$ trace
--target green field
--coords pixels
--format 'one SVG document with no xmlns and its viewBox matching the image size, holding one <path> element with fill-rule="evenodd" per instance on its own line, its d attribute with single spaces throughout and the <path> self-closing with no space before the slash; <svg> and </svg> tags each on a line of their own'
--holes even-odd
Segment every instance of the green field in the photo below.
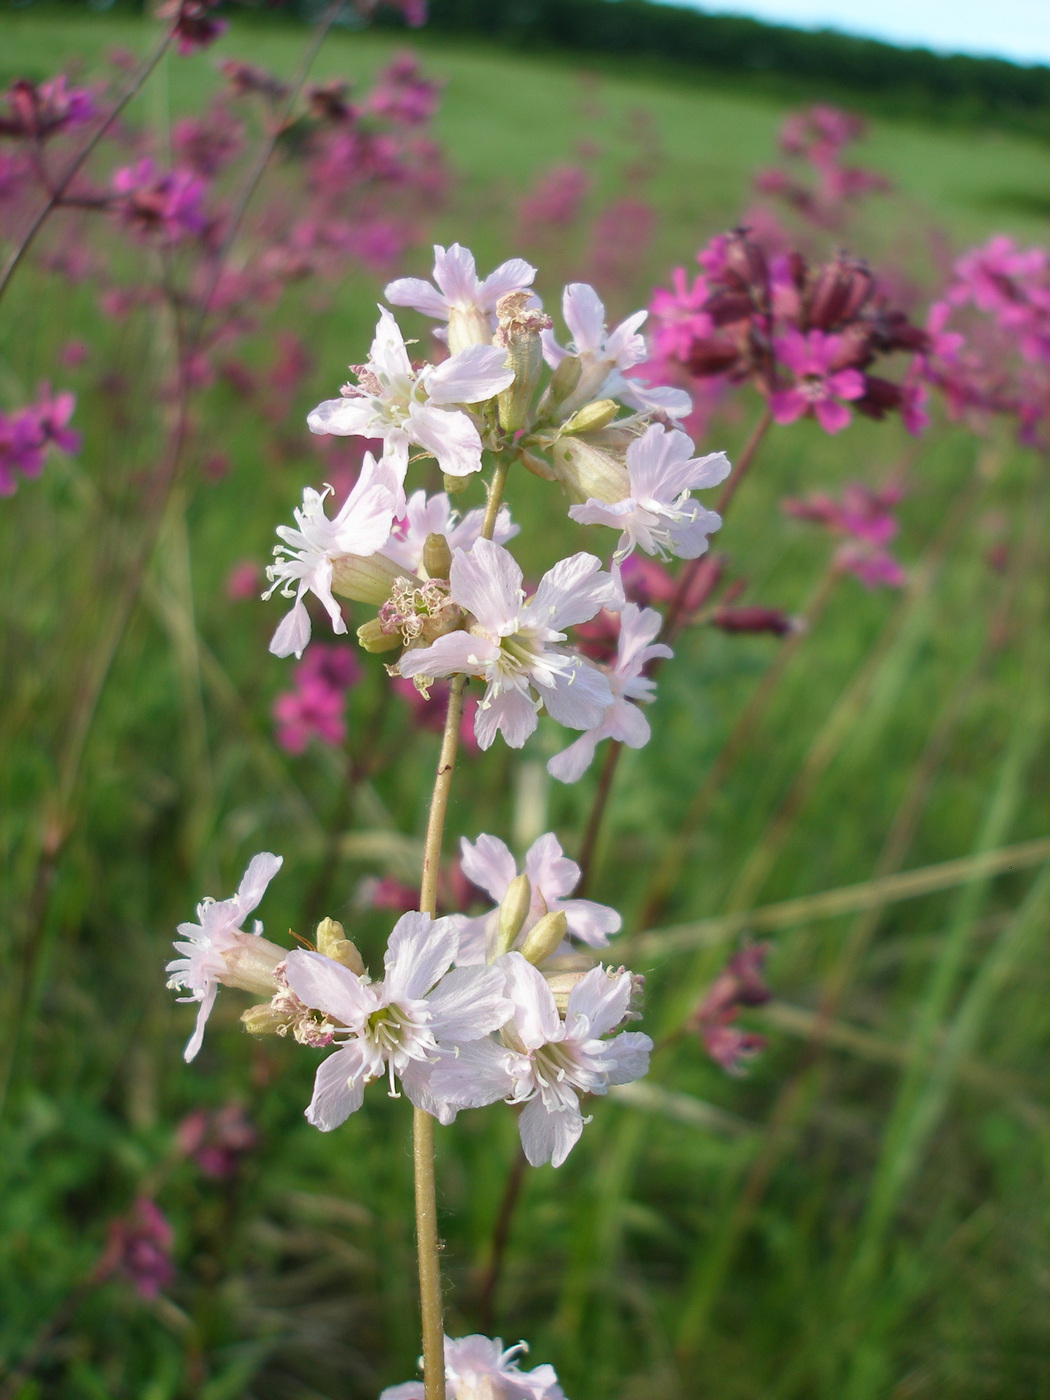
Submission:
<svg viewBox="0 0 1050 1400">
<path fill-rule="evenodd" d="M 1046 938 L 1050 847 L 994 854 L 1050 835 L 1047 462 L 995 431 L 986 441 L 942 425 L 916 444 L 894 423 L 861 422 L 831 440 L 808 421 L 773 433 L 717 541 L 754 601 L 802 614 L 827 571 L 828 541 L 779 511 L 782 497 L 903 473 L 900 593 L 868 592 L 846 576 L 797 648 L 694 830 L 689 815 L 696 790 L 784 642 L 693 630 L 661 675 L 650 746 L 622 762 L 590 894 L 624 911 L 624 961 L 647 975 L 646 1027 L 658 1043 L 672 1033 L 742 936 L 770 937 L 772 1002 L 747 1018 L 770 1042 L 746 1078 L 729 1079 L 685 1036 L 661 1052 L 635 1092 L 595 1103 L 593 1121 L 565 1167 L 527 1173 L 491 1330 L 555 1365 L 569 1400 L 1050 1400 Z M 224 387 L 214 392 L 141 580 L 141 478 L 161 455 L 160 320 L 103 321 L 90 290 L 28 266 L 0 308 L 0 410 L 22 403 L 41 379 L 76 388 L 84 450 L 0 502 L 0 828 L 10 972 L 4 991 L 5 1148 L 0 1161 L 0 1365 L 15 1367 L 52 1328 L 17 1400 L 357 1400 L 410 1376 L 418 1352 L 407 1109 L 375 1091 L 345 1128 L 323 1137 L 301 1119 L 314 1068 L 309 1051 L 242 1036 L 238 993 L 221 996 L 199 1061 L 181 1062 L 193 1013 L 163 988 L 171 933 L 204 893 L 227 895 L 255 850 L 283 852 L 286 866 L 262 910 L 271 937 L 332 914 L 372 953 L 384 945 L 390 921 L 354 896 L 366 875 L 414 876 L 436 737 L 406 733 L 373 657 L 351 699 L 351 757 L 389 756 L 347 794 L 343 757 L 317 745 L 293 759 L 274 745 L 269 710 L 291 669 L 265 652 L 279 605 L 226 599 L 230 566 L 269 557 L 274 532 L 318 471 L 303 418 L 364 356 L 382 283 L 362 272 L 291 296 L 248 352 L 266 362 L 273 325 L 306 338 L 315 364 L 283 423 L 264 422 Z M 661 152 L 647 189 L 659 232 L 612 308 L 628 311 L 748 205 L 750 173 L 772 160 L 784 104 L 444 44 L 422 34 L 335 33 L 313 74 L 361 81 L 406 45 L 447 85 L 434 127 L 455 177 L 431 237 L 471 245 L 482 270 L 517 252 L 513 208 L 535 175 L 595 142 L 593 212 L 613 192 L 644 110 Z M 849 231 L 851 246 L 928 281 L 938 254 L 1002 233 L 1045 243 L 1050 147 L 1017 137 L 875 121 L 859 155 L 897 189 Z M 463 1113 L 438 1143 L 451 1335 L 479 1327 L 472 1299 L 517 1143 L 511 1114 Z M 547 782 L 543 765 L 564 734 L 544 720 L 536 747 L 466 758 L 452 798 L 449 837 L 497 831 L 519 847 L 551 828 L 572 853 L 591 804 L 596 772 L 571 789 Z M 110 46 L 146 51 L 153 28 L 129 19 L 31 9 L 0 16 L 0 76 L 93 73 Z M 213 53 L 292 72 L 306 37 L 297 27 L 239 19 L 205 59 L 168 58 L 130 117 L 159 131 L 214 90 Z M 115 1281 L 85 1288 L 111 1218 L 152 1193 L 176 1229 L 177 1282 L 152 1304 Z M 193 1107 L 241 1102 L 261 1136 L 239 1177 L 209 1183 L 171 1152 L 172 1126 Z M 513 487 L 512 508 L 547 531 L 523 562 L 538 572 L 581 537 L 531 478 Z M 549 246 L 536 285 L 553 308 L 560 280 L 586 271 L 577 229 Z M 760 406 L 740 395 L 700 449 L 738 451 Z M 657 931 L 641 927 L 667 852 L 677 852 Z M 55 355 L 73 337 L 92 347 L 83 369 L 63 370 Z M 232 462 L 218 482 L 196 470 L 210 451 Z M 425 245 L 402 272 L 428 269 Z"/>
</svg>

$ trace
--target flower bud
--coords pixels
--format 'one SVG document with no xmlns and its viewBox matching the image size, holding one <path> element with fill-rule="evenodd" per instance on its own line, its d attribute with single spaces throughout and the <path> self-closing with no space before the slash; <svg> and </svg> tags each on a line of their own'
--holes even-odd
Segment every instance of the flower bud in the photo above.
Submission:
<svg viewBox="0 0 1050 1400">
<path fill-rule="evenodd" d="M 275 1009 L 271 1002 L 265 1002 L 250 1007 L 242 1013 L 240 1020 L 250 1034 L 257 1036 L 285 1034 L 290 1019 L 287 1013 Z"/>
<path fill-rule="evenodd" d="M 470 477 L 466 475 L 460 476 L 447 473 L 443 473 L 443 489 L 446 494 L 453 495 L 463 492 L 467 487 L 470 481 Z"/>
<path fill-rule="evenodd" d="M 567 920 L 563 911 L 559 910 L 547 914 L 540 918 L 529 932 L 522 948 L 522 955 L 534 965 L 539 965 L 555 952 L 567 935 Z"/>
<path fill-rule="evenodd" d="M 235 946 L 224 951 L 220 955 L 225 968 L 218 980 L 223 984 L 260 995 L 270 996 L 276 988 L 273 970 L 287 956 L 286 951 L 263 937 L 252 934 L 241 933 L 236 935 Z"/>
<path fill-rule="evenodd" d="M 360 646 L 369 654 L 380 654 L 399 648 L 404 644 L 400 633 L 385 630 L 379 619 L 374 618 L 357 628 L 356 633 Z"/>
<path fill-rule="evenodd" d="M 518 875 L 510 882 L 499 909 L 499 929 L 495 955 L 499 956 L 510 950 L 522 927 L 530 909 L 532 892 L 528 876 L 523 873 Z"/>
<path fill-rule="evenodd" d="M 543 401 L 548 402 L 553 406 L 565 401 L 575 390 L 582 374 L 582 363 L 578 356 L 567 356 L 559 362 L 554 371 Z"/>
<path fill-rule="evenodd" d="M 366 971 L 362 957 L 355 944 L 345 938 L 342 924 L 330 918 L 325 918 L 318 924 L 316 934 L 316 944 L 318 952 L 345 967 L 358 976 L 364 976 Z"/>
<path fill-rule="evenodd" d="M 366 557 L 350 554 L 335 557 L 332 561 L 332 591 L 351 600 L 379 606 L 387 600 L 397 579 L 411 577 L 403 568 L 379 553 Z"/>
<path fill-rule="evenodd" d="M 448 579 L 452 560 L 452 553 L 447 539 L 443 534 L 429 533 L 424 544 L 423 555 L 423 565 L 428 578 Z"/>
<path fill-rule="evenodd" d="M 612 399 L 602 399 L 586 404 L 574 413 L 561 427 L 562 434 L 574 434 L 587 431 L 597 431 L 607 426 L 616 416 L 620 406 Z"/>
<path fill-rule="evenodd" d="M 543 480 L 554 481 L 558 479 L 557 471 L 543 458 L 528 450 L 520 450 L 519 459 L 524 467 L 531 473 Z"/>
<path fill-rule="evenodd" d="M 557 438 L 552 448 L 552 457 L 557 476 L 574 502 L 581 503 L 592 498 L 609 504 L 630 496 L 630 480 L 626 469 L 625 454 L 628 439 L 624 439 L 622 447 L 616 442 L 616 434 L 611 441 L 617 445 L 609 445 L 609 434 L 574 434 Z"/>
</svg>

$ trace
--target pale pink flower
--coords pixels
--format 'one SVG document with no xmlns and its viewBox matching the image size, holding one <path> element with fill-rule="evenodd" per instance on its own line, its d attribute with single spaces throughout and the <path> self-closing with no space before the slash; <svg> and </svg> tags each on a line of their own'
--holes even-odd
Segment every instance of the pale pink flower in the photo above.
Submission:
<svg viewBox="0 0 1050 1400">
<path fill-rule="evenodd" d="M 404 512 L 394 523 L 393 531 L 382 550 L 383 554 L 410 573 L 419 574 L 422 568 L 424 548 L 429 534 L 443 535 L 452 549 L 469 549 L 480 536 L 484 515 L 484 508 L 472 509 L 460 519 L 447 494 L 439 493 L 428 497 L 424 491 L 416 491 L 408 499 Z M 519 527 L 512 522 L 508 508 L 502 505 L 497 514 L 493 535 L 496 543 L 504 543 L 519 533 Z"/>
<path fill-rule="evenodd" d="M 564 912 L 569 935 L 592 947 L 605 947 L 610 935 L 617 932 L 623 923 L 619 914 L 611 908 L 586 899 L 567 898 L 579 882 L 582 873 L 578 864 L 565 856 L 559 841 L 551 832 L 538 837 L 526 854 L 523 867 L 531 888 L 530 907 L 519 936 L 521 941 L 545 913 Z M 513 855 L 501 839 L 482 833 L 474 844 L 461 837 L 461 870 L 470 882 L 489 895 L 497 907 L 488 913 L 469 920 L 459 915 L 460 938 L 457 965 L 491 962 L 498 929 L 498 909 L 518 871 Z"/>
<path fill-rule="evenodd" d="M 690 395 L 683 390 L 670 387 L 649 387 L 641 380 L 629 376 L 624 372 L 649 359 L 649 351 L 639 329 L 649 314 L 644 310 L 634 313 L 610 332 L 606 332 L 604 306 L 594 289 L 584 282 L 566 285 L 563 296 L 563 316 L 573 338 L 568 348 L 561 348 L 549 330 L 541 332 L 546 361 L 553 370 L 567 355 L 579 356 L 582 377 L 563 409 L 569 413 L 589 402 L 604 399 L 615 399 L 641 412 L 661 411 L 674 420 L 690 413 L 692 405 Z"/>
<path fill-rule="evenodd" d="M 661 615 L 653 609 L 641 609 L 631 602 L 620 615 L 620 631 L 616 660 L 608 674 L 613 700 L 604 713 L 601 722 L 548 762 L 547 771 L 560 782 L 571 783 L 577 781 L 593 760 L 597 743 L 607 738 L 621 742 L 632 748 L 641 748 L 648 742 L 651 734 L 649 723 L 636 702 L 652 701 L 656 683 L 642 674 L 646 666 L 654 658 L 669 658 L 674 654 L 666 644 L 653 643 L 662 625 Z"/>
<path fill-rule="evenodd" d="M 642 436 L 631 441 L 626 451 L 626 466 L 632 494 L 622 500 L 610 502 L 590 498 L 582 504 L 570 506 L 569 516 L 580 523 L 605 525 L 622 530 L 615 557 L 622 560 L 637 546 L 647 553 L 666 559 L 669 554 L 688 559 L 699 557 L 708 548 L 708 535 L 721 526 L 721 516 L 700 506 L 689 494 L 692 489 L 712 486 L 724 480 L 731 468 L 723 452 L 693 458 L 693 443 L 684 433 L 652 423 Z"/>
<path fill-rule="evenodd" d="M 583 552 L 559 562 L 544 576 L 534 596 L 526 601 L 521 569 L 506 549 L 486 539 L 478 539 L 468 553 L 457 549 L 450 570 L 450 599 L 475 617 L 469 631 L 456 631 L 437 638 L 429 647 L 407 651 L 398 664 L 401 676 L 437 677 L 464 674 L 484 679 L 487 688 L 476 715 L 475 730 L 480 748 L 487 749 L 500 731 L 510 747 L 520 748 L 536 727 L 538 710 L 543 706 L 555 720 L 572 728 L 587 729 L 598 723 L 612 696 L 607 679 L 575 654 L 558 645 L 567 639 L 563 628 L 588 620 L 602 607 L 622 607 L 622 592 L 612 575 L 600 571 L 600 560 Z"/>
<path fill-rule="evenodd" d="M 279 526 L 276 531 L 285 544 L 273 547 L 276 560 L 266 571 L 271 586 L 263 596 L 266 600 L 279 588 L 282 597 L 295 597 L 293 607 L 275 631 L 269 649 L 275 656 L 301 655 L 311 636 L 311 621 L 303 600 L 306 593 L 311 591 L 325 607 L 336 635 L 348 631 L 339 606 L 332 594 L 333 560 L 344 555 L 369 556 L 379 551 L 389 536 L 399 489 L 397 479 L 384 462 L 378 463 L 366 452 L 359 480 L 333 520 L 328 518 L 323 505 L 331 487 L 320 493 L 310 487 L 304 489 L 302 507 L 294 510 L 297 528 Z"/>
<path fill-rule="evenodd" d="M 432 1093 L 458 1107 L 480 1107 L 501 1099 L 524 1106 L 518 1120 L 522 1146 L 530 1165 L 562 1164 L 582 1132 L 585 1121 L 580 1110 L 581 1094 L 604 1095 L 610 1086 L 630 1082 L 646 1074 L 652 1042 L 646 1034 L 631 1032 L 612 1033 L 628 1017 L 634 978 L 628 971 L 611 972 L 600 966 L 592 969 L 570 991 L 565 1021 L 560 1019 L 552 990 L 543 975 L 518 952 L 503 955 L 494 966 L 505 974 L 507 994 L 513 1003 L 513 1032 L 520 1051 L 486 1038 L 457 1046 L 455 1056 L 445 1056 L 433 1071 Z"/>
<path fill-rule="evenodd" d="M 435 257 L 433 273 L 435 285 L 419 278 L 399 278 L 388 284 L 384 294 L 393 305 L 409 307 L 423 314 L 448 323 L 448 345 L 453 354 L 471 345 L 490 345 L 497 326 L 496 306 L 501 297 L 530 287 L 537 270 L 521 258 L 505 261 L 483 280 L 478 279 L 474 255 L 456 242 L 447 249 L 438 244 L 433 247 Z"/>
<path fill-rule="evenodd" d="M 219 902 L 207 897 L 197 907 L 198 923 L 181 923 L 176 930 L 182 940 L 173 945 L 182 956 L 167 963 L 168 988 L 190 992 L 178 1000 L 200 1003 L 196 1025 L 183 1056 L 188 1063 L 197 1055 L 202 1043 L 205 1025 L 213 1007 L 220 983 L 269 994 L 268 976 L 284 955 L 280 948 L 261 937 L 263 925 L 257 920 L 250 934 L 241 927 L 247 917 L 259 904 L 269 883 L 283 863 L 283 858 L 264 851 L 252 858 L 235 895 Z"/>
<path fill-rule="evenodd" d="M 459 939 L 453 920 L 411 911 L 401 916 L 392 932 L 384 959 L 385 979 L 375 983 L 320 954 L 297 949 L 288 954 L 284 973 L 289 987 L 306 1007 L 323 1012 L 336 1023 L 334 1037 L 340 1047 L 319 1066 L 306 1119 L 323 1131 L 331 1131 L 361 1106 L 365 1085 L 383 1076 L 388 1077 L 391 1095 L 396 1096 L 395 1077 L 413 1104 L 448 1123 L 456 1112 L 431 1094 L 430 1077 L 442 1043 L 472 1043 L 506 1022 L 511 1009 L 503 990 L 503 977 L 496 968 L 474 967 L 451 970 Z"/>
<path fill-rule="evenodd" d="M 528 1349 L 523 1342 L 504 1350 L 502 1340 L 475 1334 L 460 1339 L 444 1338 L 446 1393 L 448 1400 L 566 1400 L 553 1367 L 547 1363 L 526 1372 L 519 1369 L 518 1358 Z M 424 1383 L 416 1381 L 385 1388 L 379 1400 L 424 1400 Z"/>
<path fill-rule="evenodd" d="M 390 311 L 382 309 L 368 364 L 357 370 L 358 384 L 344 386 L 341 398 L 323 402 L 308 415 L 307 423 L 312 433 L 381 438 L 385 443 L 385 455 L 403 484 L 411 443 L 437 458 L 441 471 L 457 477 L 481 470 L 482 441 L 473 420 L 455 405 L 483 403 L 513 383 L 513 371 L 504 367 L 506 350 L 489 345 L 472 344 L 440 364 L 413 369 L 401 331 Z"/>
</svg>

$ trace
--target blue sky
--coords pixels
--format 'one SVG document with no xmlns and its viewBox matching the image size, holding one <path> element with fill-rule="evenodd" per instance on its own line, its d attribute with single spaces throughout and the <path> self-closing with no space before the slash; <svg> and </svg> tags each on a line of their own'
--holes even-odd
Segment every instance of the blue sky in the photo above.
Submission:
<svg viewBox="0 0 1050 1400">
<path fill-rule="evenodd" d="M 693 6 L 710 12 L 740 14 L 771 22 L 810 28 L 827 27 L 880 39 L 896 44 L 927 47 L 938 51 L 1000 56 L 1024 63 L 1050 63 L 1050 0 L 919 0 L 696 0 Z M 690 4 L 692 0 L 670 0 L 674 3 Z"/>
</svg>

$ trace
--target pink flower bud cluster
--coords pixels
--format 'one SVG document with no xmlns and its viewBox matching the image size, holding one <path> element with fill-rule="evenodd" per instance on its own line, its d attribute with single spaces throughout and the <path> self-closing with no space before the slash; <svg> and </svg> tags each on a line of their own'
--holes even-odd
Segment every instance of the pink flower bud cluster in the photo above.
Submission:
<svg viewBox="0 0 1050 1400">
<path fill-rule="evenodd" d="M 12 496 L 18 487 L 17 474 L 32 479 L 40 474 L 49 446 L 68 455 L 77 452 L 80 446 L 80 435 L 67 427 L 75 406 L 75 396 L 69 391 L 52 394 L 48 385 L 42 385 L 35 403 L 9 414 L 0 413 L 0 496 Z"/>
<path fill-rule="evenodd" d="M 196 1109 L 184 1117 L 176 1128 L 175 1138 L 177 1150 L 192 1160 L 204 1175 L 216 1179 L 227 1179 L 235 1174 L 242 1159 L 258 1146 L 258 1133 L 245 1116 L 240 1104 L 228 1103 L 217 1110 Z"/>
<path fill-rule="evenodd" d="M 757 943 L 745 947 L 732 956 L 726 966 L 711 985 L 687 1024 L 697 1035 L 710 1058 L 730 1075 L 742 1075 L 747 1062 L 765 1047 L 765 1038 L 735 1025 L 740 1009 L 761 1005 L 769 1000 L 770 994 L 763 978 L 763 964 L 770 950 L 769 943 Z"/>
<path fill-rule="evenodd" d="M 846 537 L 835 556 L 837 565 L 855 575 L 868 588 L 880 586 L 900 587 L 905 581 L 904 569 L 886 548 L 898 531 L 898 523 L 891 510 L 902 497 L 899 488 L 890 485 L 874 492 L 859 484 L 854 483 L 846 486 L 839 500 L 823 494 L 815 494 L 803 500 L 785 500 L 782 504 L 786 514 L 824 525 L 833 535 Z"/>
<path fill-rule="evenodd" d="M 95 104 L 91 92 L 84 88 L 68 87 L 64 74 L 57 76 L 37 85 L 25 79 L 15 80 L 3 95 L 7 108 L 7 113 L 0 113 L 0 136 L 19 139 L 28 138 L 36 142 L 44 141 L 61 132 L 75 129 L 89 123 L 95 115 Z"/>
<path fill-rule="evenodd" d="M 141 1298 L 153 1299 L 172 1283 L 175 1273 L 172 1258 L 174 1235 L 170 1225 L 154 1202 L 145 1196 L 137 1200 L 130 1211 L 110 1224 L 107 1242 L 93 1276 L 98 1282 L 118 1274 L 130 1281 Z"/>
<path fill-rule="evenodd" d="M 272 705 L 277 728 L 276 738 L 279 745 L 291 754 L 302 754 L 312 737 L 331 747 L 341 747 L 346 741 L 345 707 L 347 693 L 360 677 L 360 667 L 351 649 L 345 646 L 319 644 L 308 652 L 293 670 L 294 690 L 279 694 Z"/>
<path fill-rule="evenodd" d="M 750 380 L 767 399 L 775 422 L 788 423 L 812 415 L 826 432 L 837 433 L 849 424 L 852 408 L 876 420 L 898 410 L 908 430 L 916 433 L 926 424 L 922 411 L 923 389 L 910 377 L 898 383 L 871 372 L 878 359 L 899 352 L 914 356 L 929 347 L 929 335 L 911 323 L 904 312 L 891 306 L 874 273 L 862 262 L 842 254 L 815 268 L 797 251 L 769 257 L 745 228 L 713 239 L 697 256 L 703 272 L 690 285 L 683 271 L 676 274 L 674 287 L 653 294 L 652 360 L 700 380 L 715 378 L 734 384 Z"/>
<path fill-rule="evenodd" d="M 1044 248 L 1018 248 L 1010 238 L 1000 235 L 958 257 L 942 294 L 931 306 L 927 322 L 928 350 L 921 358 L 922 377 L 942 391 L 950 415 L 978 426 L 990 415 L 1000 414 L 1016 418 L 1020 439 L 1030 445 L 1045 445 L 1050 436 L 1050 256 Z"/>
<path fill-rule="evenodd" d="M 835 228 L 841 224 L 849 206 L 867 194 L 890 190 L 889 182 L 877 172 L 842 163 L 844 148 L 864 135 L 864 122 L 857 115 L 826 104 L 817 104 L 785 118 L 780 134 L 780 146 L 785 155 L 808 166 L 812 177 L 804 183 L 792 173 L 779 168 L 764 169 L 755 176 L 755 187 L 759 192 L 781 199 L 812 223 L 821 228 Z"/>
</svg>

